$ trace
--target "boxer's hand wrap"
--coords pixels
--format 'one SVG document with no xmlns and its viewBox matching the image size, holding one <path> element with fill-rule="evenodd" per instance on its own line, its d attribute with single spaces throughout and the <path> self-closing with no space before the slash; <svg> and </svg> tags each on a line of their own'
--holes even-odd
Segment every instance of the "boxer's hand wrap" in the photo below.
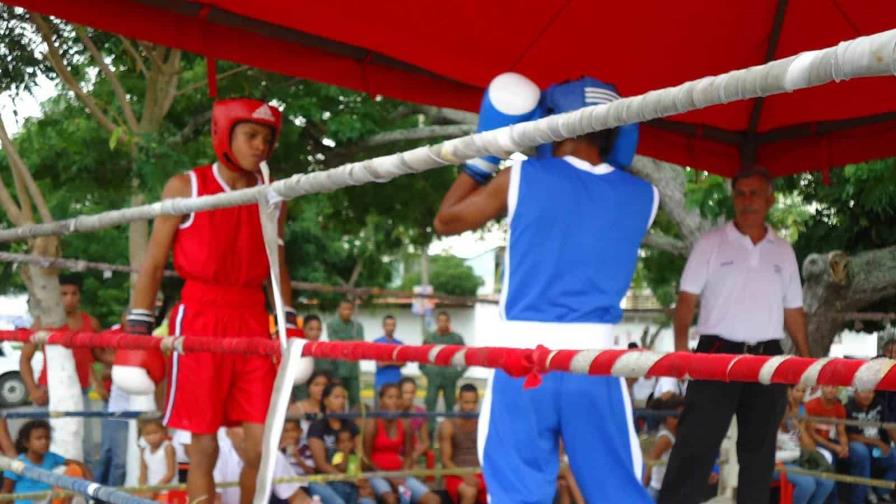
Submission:
<svg viewBox="0 0 896 504">
<path fill-rule="evenodd" d="M 480 185 L 485 185 L 493 178 L 498 167 L 497 163 L 492 163 L 490 159 L 476 158 L 465 163 L 463 167 L 463 172 L 470 176 L 474 181 Z"/>
<path fill-rule="evenodd" d="M 144 309 L 130 309 L 127 315 L 124 328 L 126 333 L 132 334 L 151 335 L 155 325 L 155 316 L 152 311 Z"/>
</svg>

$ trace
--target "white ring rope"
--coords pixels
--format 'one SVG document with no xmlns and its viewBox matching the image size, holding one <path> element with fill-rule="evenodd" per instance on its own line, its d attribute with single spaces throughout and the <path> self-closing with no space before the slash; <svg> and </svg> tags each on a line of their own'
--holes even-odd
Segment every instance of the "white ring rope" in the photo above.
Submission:
<svg viewBox="0 0 896 504">
<path fill-rule="evenodd" d="M 847 41 L 826 49 L 807 52 L 761 65 L 704 78 L 648 93 L 516 125 L 457 138 L 440 143 L 390 155 L 347 164 L 329 170 L 292 176 L 274 183 L 210 196 L 168 199 L 147 205 L 81 216 L 66 220 L 18 227 L 0 231 L 0 242 L 16 241 L 38 236 L 58 235 L 102 229 L 134 221 L 151 219 L 161 215 L 182 215 L 205 210 L 256 203 L 261 195 L 271 190 L 284 200 L 374 182 L 384 182 L 405 174 L 415 173 L 487 155 L 501 155 L 534 147 L 557 139 L 573 137 L 626 124 L 642 122 L 738 100 L 757 98 L 854 78 L 896 75 L 896 29 L 883 32 Z"/>
</svg>

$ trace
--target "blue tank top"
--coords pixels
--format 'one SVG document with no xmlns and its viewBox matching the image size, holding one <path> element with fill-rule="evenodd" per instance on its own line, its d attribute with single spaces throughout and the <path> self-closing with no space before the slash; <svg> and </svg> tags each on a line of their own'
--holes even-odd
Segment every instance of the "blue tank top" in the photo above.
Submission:
<svg viewBox="0 0 896 504">
<path fill-rule="evenodd" d="M 604 164 L 594 166 L 575 158 L 553 158 L 527 159 L 513 167 L 508 197 L 509 236 L 505 259 L 501 312 L 506 320 L 551 322 L 616 323 L 622 319 L 620 304 L 628 289 L 636 266 L 639 246 L 653 218 L 657 196 L 652 185 L 637 177 Z"/>
</svg>

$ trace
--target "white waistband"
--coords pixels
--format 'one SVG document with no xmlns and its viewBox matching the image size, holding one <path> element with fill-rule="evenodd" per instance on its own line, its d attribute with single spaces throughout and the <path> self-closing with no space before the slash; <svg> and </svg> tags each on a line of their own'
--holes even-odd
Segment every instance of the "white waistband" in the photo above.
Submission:
<svg viewBox="0 0 896 504">
<path fill-rule="evenodd" d="M 517 348 L 534 348 L 540 344 L 552 349 L 570 349 L 574 350 L 589 349 L 606 349 L 614 346 L 613 325 L 600 323 L 568 323 L 501 320 L 496 333 L 483 338 L 478 338 L 477 344 L 484 346 L 497 346 Z"/>
</svg>

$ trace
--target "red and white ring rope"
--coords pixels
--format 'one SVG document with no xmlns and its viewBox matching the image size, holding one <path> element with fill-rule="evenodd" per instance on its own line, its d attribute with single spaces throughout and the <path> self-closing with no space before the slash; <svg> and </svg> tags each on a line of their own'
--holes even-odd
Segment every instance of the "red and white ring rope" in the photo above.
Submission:
<svg viewBox="0 0 896 504">
<path fill-rule="evenodd" d="M 537 381 L 537 374 L 553 371 L 629 378 L 663 376 L 700 380 L 788 384 L 850 386 L 865 390 L 869 389 L 896 391 L 896 361 L 884 358 L 871 360 L 832 358 L 815 359 L 792 356 L 774 356 L 688 353 L 684 352 L 664 353 L 642 350 L 554 350 L 541 346 L 534 349 L 448 345 L 395 345 L 366 342 L 342 342 L 310 341 L 305 344 L 303 355 L 318 358 L 354 361 L 371 360 L 386 362 L 413 362 L 443 366 L 476 366 L 501 369 L 513 376 L 528 377 Z M 108 331 L 98 333 L 39 330 L 2 330 L 0 340 L 62 345 L 69 347 L 85 347 L 157 349 L 167 352 L 197 352 L 278 355 L 280 350 L 278 341 L 259 338 L 213 338 L 194 336 L 151 337 Z"/>
</svg>

